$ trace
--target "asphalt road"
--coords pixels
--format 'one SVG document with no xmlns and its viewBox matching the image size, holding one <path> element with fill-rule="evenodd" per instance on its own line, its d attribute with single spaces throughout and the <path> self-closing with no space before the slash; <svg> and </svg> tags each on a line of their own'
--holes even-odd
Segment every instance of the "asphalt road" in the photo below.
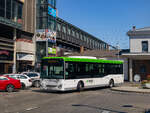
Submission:
<svg viewBox="0 0 150 113">
<path fill-rule="evenodd" d="M 80 92 L 68 92 L 64 93 L 56 92 L 44 92 L 40 90 L 35 88 L 32 88 L 28 90 L 22 90 L 18 92 L 9 93 L 5 92 L 0 92 L 0 113 L 143 113 L 144 110 L 150 108 L 150 94 L 126 93 L 128 92 L 121 93 L 119 92 L 112 91 L 108 88 L 103 88 L 88 90 L 78 93 Z"/>
</svg>

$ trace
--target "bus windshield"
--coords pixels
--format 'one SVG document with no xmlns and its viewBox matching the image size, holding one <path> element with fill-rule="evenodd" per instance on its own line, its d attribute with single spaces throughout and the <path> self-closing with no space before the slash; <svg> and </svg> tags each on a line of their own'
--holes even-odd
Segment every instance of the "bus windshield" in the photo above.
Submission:
<svg viewBox="0 0 150 113">
<path fill-rule="evenodd" d="M 42 61 L 41 74 L 41 78 L 50 79 L 63 79 L 64 77 L 64 64 L 63 60 L 59 59 L 47 59 L 49 60 L 44 60 Z"/>
</svg>

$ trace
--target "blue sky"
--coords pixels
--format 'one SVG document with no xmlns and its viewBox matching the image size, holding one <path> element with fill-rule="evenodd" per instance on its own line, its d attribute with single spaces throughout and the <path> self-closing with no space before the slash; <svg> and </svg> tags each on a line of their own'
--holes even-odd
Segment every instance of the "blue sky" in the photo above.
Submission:
<svg viewBox="0 0 150 113">
<path fill-rule="evenodd" d="M 126 34 L 126 32 L 133 28 L 132 27 L 132 26 L 136 26 L 136 28 L 141 28 L 150 26 L 150 0 L 57 0 L 57 4 L 58 14 L 59 17 L 87 32 L 108 43 L 114 46 L 115 46 L 118 42 L 121 49 L 128 49 L 129 47 L 129 38 Z"/>
</svg>

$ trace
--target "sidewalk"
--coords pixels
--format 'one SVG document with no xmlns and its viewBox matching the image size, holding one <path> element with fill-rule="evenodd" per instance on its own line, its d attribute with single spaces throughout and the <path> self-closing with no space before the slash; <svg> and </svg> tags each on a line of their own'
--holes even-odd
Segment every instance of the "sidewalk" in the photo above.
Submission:
<svg viewBox="0 0 150 113">
<path fill-rule="evenodd" d="M 118 87 L 113 87 L 111 90 L 123 92 L 130 92 L 143 93 L 149 93 L 150 95 L 150 89 L 143 89 L 140 87 L 140 83 L 135 83 L 125 82 L 124 84 Z"/>
</svg>

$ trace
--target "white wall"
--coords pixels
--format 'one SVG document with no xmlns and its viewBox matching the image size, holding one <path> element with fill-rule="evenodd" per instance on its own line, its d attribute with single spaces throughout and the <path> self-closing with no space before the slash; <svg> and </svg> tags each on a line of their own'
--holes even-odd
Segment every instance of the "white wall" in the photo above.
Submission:
<svg viewBox="0 0 150 113">
<path fill-rule="evenodd" d="M 16 42 L 16 51 L 18 52 L 29 53 L 34 54 L 35 52 L 34 44 L 32 43 L 20 41 Z"/>
<path fill-rule="evenodd" d="M 141 54 L 142 50 L 142 41 L 148 41 L 148 52 L 150 52 L 150 36 L 133 36 L 131 37 L 130 38 L 130 52 L 140 52 Z"/>
</svg>

